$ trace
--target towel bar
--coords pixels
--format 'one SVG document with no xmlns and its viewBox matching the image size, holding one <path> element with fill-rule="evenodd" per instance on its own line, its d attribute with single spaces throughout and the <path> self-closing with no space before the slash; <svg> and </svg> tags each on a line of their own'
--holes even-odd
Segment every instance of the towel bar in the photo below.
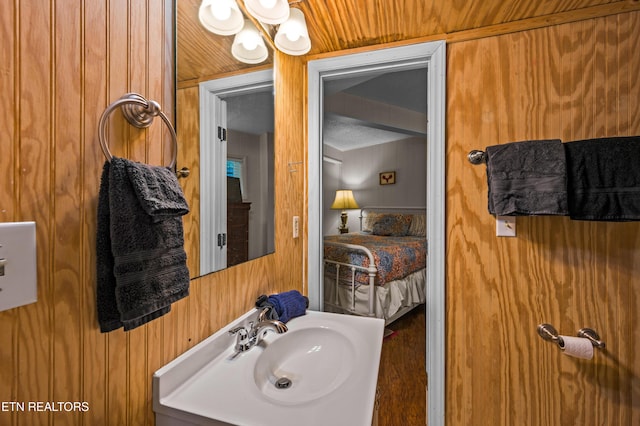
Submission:
<svg viewBox="0 0 640 426">
<path fill-rule="evenodd" d="M 486 155 L 484 151 L 478 150 L 473 150 L 469 152 L 468 157 L 469 162 L 475 165 L 486 163 Z"/>
<path fill-rule="evenodd" d="M 176 132 L 167 116 L 163 113 L 159 104 L 155 101 L 146 99 L 138 93 L 128 93 L 109 105 L 101 115 L 98 127 L 99 142 L 103 152 L 108 161 L 111 161 L 112 155 L 109 150 L 106 142 L 105 131 L 106 122 L 108 117 L 116 108 L 120 107 L 124 116 L 130 124 L 137 128 L 147 128 L 152 124 L 155 117 L 159 116 L 167 126 L 171 134 L 172 139 L 173 155 L 168 168 L 175 170 L 178 149 Z"/>
</svg>

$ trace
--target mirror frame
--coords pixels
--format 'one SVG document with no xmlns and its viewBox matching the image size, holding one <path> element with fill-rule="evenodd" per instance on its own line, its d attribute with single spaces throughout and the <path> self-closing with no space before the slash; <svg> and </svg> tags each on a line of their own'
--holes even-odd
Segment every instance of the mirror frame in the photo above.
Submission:
<svg viewBox="0 0 640 426">
<path fill-rule="evenodd" d="M 217 121 L 208 118 L 219 116 L 217 101 L 223 95 L 248 93 L 268 87 L 274 88 L 275 82 L 273 76 L 273 70 L 263 70 L 250 72 L 228 77 L 205 81 L 199 83 L 200 116 L 200 158 L 214 158 L 216 147 L 211 144 L 202 142 L 214 139 L 216 134 Z M 202 235 L 214 235 L 214 221 L 205 220 L 208 215 L 205 210 L 209 211 L 224 201 L 226 206 L 226 191 L 226 180 L 218 183 L 217 198 L 215 193 L 201 190 L 200 201 L 200 276 L 227 268 L 227 266 L 216 269 L 215 263 L 209 266 L 208 259 L 212 260 L 215 255 L 213 246 L 204 244 Z M 206 182 L 216 181 L 221 175 L 220 170 L 215 167 L 201 167 L 200 182 L 200 188 L 206 187 Z M 272 230 L 275 229 L 275 212 L 268 216 L 273 219 Z M 226 222 L 226 212 L 219 218 L 222 222 Z M 274 246 L 276 241 L 272 240 L 270 246 Z M 275 238 L 274 231 L 268 234 Z M 267 255 L 274 252 L 266 252 L 261 255 Z M 271 196 L 275 197 L 275 191 Z"/>
</svg>

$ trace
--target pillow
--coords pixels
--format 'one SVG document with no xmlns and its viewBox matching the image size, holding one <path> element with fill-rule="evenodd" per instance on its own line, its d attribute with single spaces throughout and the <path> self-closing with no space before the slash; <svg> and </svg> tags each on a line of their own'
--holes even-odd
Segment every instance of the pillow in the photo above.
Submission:
<svg viewBox="0 0 640 426">
<path fill-rule="evenodd" d="M 380 218 L 381 214 L 377 213 L 369 212 L 363 217 L 362 228 L 362 232 L 371 233 L 373 229 L 373 227 L 377 220 Z"/>
<path fill-rule="evenodd" d="M 411 215 L 395 214 L 380 214 L 379 216 L 373 225 L 372 230 L 372 235 L 385 236 L 406 236 L 411 223 Z"/>
<path fill-rule="evenodd" d="M 411 236 L 415 236 L 426 237 L 426 214 L 415 214 L 412 218 L 411 223 L 407 235 Z"/>
</svg>

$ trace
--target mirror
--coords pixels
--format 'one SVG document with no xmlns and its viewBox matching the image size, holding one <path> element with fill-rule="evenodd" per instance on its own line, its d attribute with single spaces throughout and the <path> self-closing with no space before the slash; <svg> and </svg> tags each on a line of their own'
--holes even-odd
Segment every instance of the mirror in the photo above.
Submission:
<svg viewBox="0 0 640 426">
<path fill-rule="evenodd" d="M 255 66 L 237 61 L 230 53 L 234 36 L 222 36 L 211 33 L 202 27 L 197 15 L 202 0 L 178 0 L 176 6 L 176 127 L 179 143 L 178 169 L 188 167 L 190 174 L 179 179 L 191 208 L 190 214 L 184 217 L 185 231 L 185 248 L 187 252 L 191 279 L 274 252 L 274 208 L 273 165 L 274 161 L 272 51 L 265 63 Z"/>
</svg>

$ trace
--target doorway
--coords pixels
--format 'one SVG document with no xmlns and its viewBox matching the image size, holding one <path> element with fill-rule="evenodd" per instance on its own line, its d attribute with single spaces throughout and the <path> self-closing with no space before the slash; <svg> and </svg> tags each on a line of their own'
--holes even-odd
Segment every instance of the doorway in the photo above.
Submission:
<svg viewBox="0 0 640 426">
<path fill-rule="evenodd" d="M 444 362 L 445 334 L 444 227 L 445 93 L 445 65 L 446 47 L 443 41 L 399 47 L 312 61 L 308 65 L 308 133 L 309 148 L 308 223 L 317 225 L 308 227 L 309 240 L 308 275 L 310 308 L 322 311 L 323 299 L 321 280 L 322 274 L 322 230 L 323 216 L 322 207 L 324 203 L 322 190 L 323 136 L 323 95 L 325 82 L 340 76 L 353 76 L 368 72 L 424 68 L 427 74 L 427 165 L 427 235 L 428 241 L 426 303 L 426 366 L 429 386 L 428 393 L 428 425 L 444 425 Z"/>
</svg>

